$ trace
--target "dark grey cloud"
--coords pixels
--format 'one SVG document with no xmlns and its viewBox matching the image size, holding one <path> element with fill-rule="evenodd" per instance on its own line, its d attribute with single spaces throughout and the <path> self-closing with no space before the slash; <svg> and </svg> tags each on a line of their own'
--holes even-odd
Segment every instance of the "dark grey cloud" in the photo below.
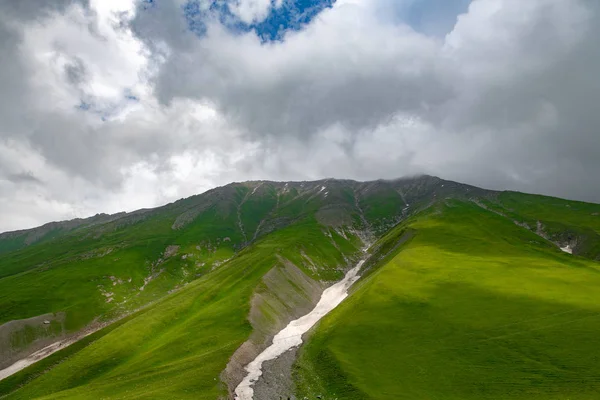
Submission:
<svg viewBox="0 0 600 400">
<path fill-rule="evenodd" d="M 77 86 L 85 82 L 86 78 L 86 68 L 84 62 L 79 58 L 75 57 L 73 60 L 64 67 L 64 71 L 67 81 L 73 85 Z"/>
<path fill-rule="evenodd" d="M 26 45 L 35 45 L 45 38 L 31 37 L 31 30 L 43 25 L 35 25 L 40 21 L 47 22 L 61 16 L 74 6 L 80 10 L 72 18 L 79 18 L 78 25 L 69 28 L 83 37 L 86 33 L 100 44 L 98 48 L 89 51 L 102 50 L 101 44 L 109 40 L 98 32 L 94 11 L 88 9 L 88 1 L 38 1 L 28 0 L 20 2 L 4 2 L 0 4 L 0 51 L 6 61 L 0 70 L 0 85 L 3 89 L 0 98 L 0 138 L 9 140 L 13 149 L 19 144 L 39 154 L 45 162 L 64 171 L 68 175 L 81 178 L 105 188 L 118 187 L 122 180 L 119 172 L 123 164 L 133 158 L 131 149 L 121 147 L 115 129 L 111 129 L 108 124 L 100 123 L 100 115 L 89 115 L 77 106 L 100 101 L 91 81 L 90 68 L 95 67 L 77 54 L 88 49 L 63 25 L 58 24 L 57 29 L 65 29 L 65 33 L 59 31 L 56 39 L 50 40 L 43 51 L 52 55 L 42 62 L 34 58 L 40 55 L 35 48 L 27 53 Z M 45 76 L 37 76 L 40 66 L 37 62 L 48 68 Z M 120 73 L 118 71 L 100 71 L 109 74 Z"/>
<path fill-rule="evenodd" d="M 26 78 L 26 67 L 20 63 L 17 56 L 18 52 L 18 45 L 21 39 L 21 35 L 8 27 L 0 20 L 0 53 L 5 61 L 0 69 L 0 86 L 3 94 L 0 98 L 0 117 L 3 125 L 8 127 L 4 129 L 18 129 L 20 122 L 20 110 L 23 105 L 26 91 L 25 76 Z"/>
<path fill-rule="evenodd" d="M 447 127 L 453 131 L 464 132 L 462 136 L 477 138 L 488 137 L 479 155 L 469 162 L 478 167 L 474 170 L 457 164 L 453 169 L 457 178 L 464 177 L 482 185 L 490 185 L 599 202 L 600 198 L 596 177 L 600 169 L 600 137 L 598 133 L 600 118 L 594 107 L 600 100 L 600 81 L 592 76 L 600 66 L 600 49 L 595 42 L 599 34 L 600 4 L 590 1 L 571 3 L 546 1 L 530 11 L 536 17 L 518 23 L 520 5 L 512 2 L 512 10 L 506 11 L 508 23 L 512 21 L 510 34 L 496 30 L 508 42 L 500 44 L 511 48 L 495 54 L 486 41 L 469 49 L 480 54 L 466 60 L 476 66 L 482 58 L 484 63 L 497 63 L 497 67 L 481 69 L 490 76 L 482 76 L 483 81 L 469 82 L 468 77 L 457 81 L 469 88 L 445 110 Z M 467 74 L 477 73 L 466 67 Z"/>
<path fill-rule="evenodd" d="M 190 47 L 196 38 L 194 34 L 190 32 L 181 6 L 182 3 L 177 1 L 162 1 L 153 3 L 141 2 L 137 3 L 135 16 L 128 24 L 137 37 L 141 40 L 154 51 L 159 53 L 166 50 L 166 46 L 171 49 L 182 50 Z"/>
<path fill-rule="evenodd" d="M 283 44 L 265 48 L 253 33 L 235 39 L 215 26 L 207 39 L 196 39 L 193 46 L 173 52 L 162 67 L 156 81 L 156 93 L 162 104 L 168 104 L 175 97 L 210 99 L 230 121 L 256 135 L 291 135 L 305 137 L 332 124 L 341 123 L 353 130 L 374 127 L 400 110 L 421 114 L 447 100 L 451 95 L 451 85 L 446 82 L 432 53 L 436 51 L 434 43 L 405 29 L 390 27 L 369 40 L 347 37 L 344 32 L 331 32 L 331 27 L 323 24 L 291 37 Z M 389 40 L 385 35 L 409 35 L 399 43 L 390 42 L 380 48 L 373 48 L 374 44 Z M 320 36 L 326 36 L 331 50 L 317 47 L 311 50 L 311 43 L 318 43 Z M 333 19 L 333 23 L 342 26 L 347 21 Z"/>
<path fill-rule="evenodd" d="M 9 174 L 6 178 L 13 183 L 17 184 L 24 183 L 42 184 L 43 182 L 32 174 L 31 172 L 19 172 L 21 173 L 17 173 Z"/>
<path fill-rule="evenodd" d="M 50 1 L 42 0 L 21 0 L 17 1 L 4 1 L 2 4 L 2 8 L 3 14 L 6 19 L 16 20 L 25 22 L 47 16 L 52 13 L 63 12 L 68 7 L 74 4 L 80 5 L 86 8 L 89 6 L 89 0 L 54 0 Z"/>
<path fill-rule="evenodd" d="M 598 80 L 594 78 L 600 58 L 596 40 L 598 36 L 599 5 L 592 1 L 563 2 L 556 0 L 521 2 L 510 0 L 499 2 L 480 0 L 473 3 L 444 42 L 415 33 L 406 27 L 390 24 L 390 17 L 376 27 L 373 15 L 384 15 L 385 7 L 397 8 L 399 4 L 381 1 L 374 8 L 376 13 L 333 10 L 299 34 L 288 34 L 284 43 L 264 45 L 251 34 L 235 37 L 216 26 L 210 26 L 206 37 L 193 39 L 180 33 L 185 22 L 174 8 L 169 9 L 169 23 L 154 32 L 158 10 L 136 16 L 137 32 L 149 32 L 143 39 L 172 45 L 174 50 L 161 66 L 155 81 L 155 93 L 164 105 L 177 98 L 209 99 L 234 124 L 275 153 L 282 150 L 270 137 L 294 136 L 310 146 L 329 146 L 322 133 L 334 126 L 343 126 L 345 139 L 336 141 L 336 149 L 362 165 L 360 176 L 375 178 L 391 170 L 397 175 L 419 167 L 433 173 L 474 181 L 484 186 L 506 187 L 600 201 L 600 195 L 593 182 L 598 170 L 598 115 L 591 106 L 598 103 Z M 428 127 L 430 143 L 419 143 L 420 148 L 407 148 L 411 143 L 398 139 L 405 146 L 397 151 L 405 155 L 400 161 L 390 154 L 390 163 L 363 162 L 351 148 L 364 145 L 365 132 L 390 124 L 389 136 L 410 135 L 410 127 L 393 128 L 392 121 L 397 114 L 409 115 Z M 324 170 L 343 175 L 348 171 L 324 163 Z M 358 12 L 364 20 L 357 24 L 355 19 Z"/>
</svg>

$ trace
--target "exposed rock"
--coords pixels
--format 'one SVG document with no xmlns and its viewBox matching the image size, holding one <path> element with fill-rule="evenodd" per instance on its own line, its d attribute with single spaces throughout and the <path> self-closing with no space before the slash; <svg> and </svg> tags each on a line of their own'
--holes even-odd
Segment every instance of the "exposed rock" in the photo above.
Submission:
<svg viewBox="0 0 600 400">
<path fill-rule="evenodd" d="M 290 399 L 297 400 L 294 394 L 295 388 L 292 377 L 292 367 L 296 358 L 298 347 L 289 350 L 273 360 L 270 360 L 263 363 L 263 374 L 259 380 L 253 386 L 255 399 Z"/>
<path fill-rule="evenodd" d="M 318 210 L 315 215 L 319 223 L 325 226 L 330 226 L 336 228 L 344 226 L 350 226 L 353 222 L 351 214 L 352 210 L 349 205 L 343 205 L 333 204 L 322 207 Z"/>
<path fill-rule="evenodd" d="M 177 230 L 181 229 L 190 223 L 204 211 L 208 207 L 204 206 L 199 206 L 188 210 L 179 215 L 175 220 L 171 227 L 173 230 Z"/>
<path fill-rule="evenodd" d="M 117 278 L 114 276 L 109 276 L 109 278 L 114 286 L 116 286 L 118 284 L 123 284 L 123 281 L 121 279 Z"/>
<path fill-rule="evenodd" d="M 94 258 L 100 258 L 105 256 L 111 253 L 117 248 L 122 247 L 123 246 L 118 246 L 116 247 L 112 247 L 96 249 L 93 250 L 79 255 L 79 256 L 76 257 L 80 260 L 84 260 Z"/>
<path fill-rule="evenodd" d="M 211 270 L 214 270 L 230 260 L 232 259 L 230 258 L 226 258 L 228 259 L 218 260 L 213 262 Z M 202 265 L 204 265 L 203 263 Z"/>
<path fill-rule="evenodd" d="M 144 282 L 142 286 L 139 289 L 140 293 L 142 291 L 144 291 L 145 287 L 153 280 L 157 278 L 160 274 L 164 272 L 164 269 L 161 269 L 157 271 L 150 274 L 148 277 L 144 278 Z"/>
<path fill-rule="evenodd" d="M 176 254 L 177 254 L 178 250 L 179 250 L 180 246 L 176 245 L 168 245 L 164 252 L 164 258 L 168 258 Z"/>
</svg>

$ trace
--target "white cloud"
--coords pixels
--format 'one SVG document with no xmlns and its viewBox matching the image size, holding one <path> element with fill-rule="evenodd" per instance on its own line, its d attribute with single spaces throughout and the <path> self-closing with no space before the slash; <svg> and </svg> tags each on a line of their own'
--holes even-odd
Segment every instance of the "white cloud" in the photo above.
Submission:
<svg viewBox="0 0 600 400">
<path fill-rule="evenodd" d="M 231 9 L 232 13 L 240 18 L 244 22 L 249 24 L 255 22 L 260 22 L 266 19 L 271 8 L 271 0 L 238 0 L 232 5 Z M 278 4 L 282 4 L 280 0 Z"/>
<path fill-rule="evenodd" d="M 131 91 L 139 96 L 151 94 L 151 89 L 147 87 L 144 77 L 149 56 L 140 41 L 135 38 L 129 30 L 122 29 L 117 25 L 124 22 L 118 16 L 118 12 L 123 12 L 123 3 L 119 3 L 116 9 L 107 9 L 108 3 L 100 2 L 92 2 L 99 7 L 93 13 L 79 6 L 72 6 L 63 14 L 56 14 L 49 18 L 29 24 L 23 30 L 23 40 L 21 44 L 21 55 L 28 66 L 34 71 L 31 77 L 31 88 L 34 93 L 43 93 L 52 96 L 52 103 L 46 97 L 36 97 L 37 106 L 42 109 L 59 108 L 63 111 L 71 110 L 83 100 L 90 103 L 101 112 L 109 114 L 122 107 L 125 91 Z M 76 82 L 69 73 L 69 68 L 77 68 L 79 75 Z"/>
</svg>

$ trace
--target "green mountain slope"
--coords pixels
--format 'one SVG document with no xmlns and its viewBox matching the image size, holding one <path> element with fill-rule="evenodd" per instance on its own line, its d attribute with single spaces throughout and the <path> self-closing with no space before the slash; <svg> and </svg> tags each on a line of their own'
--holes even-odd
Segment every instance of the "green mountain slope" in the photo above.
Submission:
<svg viewBox="0 0 600 400">
<path fill-rule="evenodd" d="M 366 183 L 331 180 L 328 181 L 287 183 L 257 182 L 230 185 L 159 208 L 126 214 L 103 223 L 81 226 L 74 230 L 0 256 L 0 323 L 62 311 L 66 311 L 65 326 L 67 330 L 78 330 L 99 315 L 108 316 L 133 310 L 201 276 L 231 257 L 246 245 L 266 235 L 309 217 L 316 219 L 320 225 L 342 232 L 386 231 L 408 212 L 398 188 L 415 185 L 415 181 L 386 181 Z M 433 200 L 439 179 L 428 177 L 407 196 L 416 208 Z M 36 230 L 22 231 L 20 235 L 34 234 Z"/>
<path fill-rule="evenodd" d="M 600 392 L 600 353 L 594 339 L 600 326 L 600 264 L 563 253 L 535 234 L 514 224 L 511 220 L 466 202 L 452 200 L 431 209 L 406 222 L 382 241 L 395 241 L 409 229 L 412 238 L 378 263 L 358 285 L 350 298 L 323 320 L 301 352 L 294 372 L 300 396 L 346 399 L 596 399 Z M 533 203 L 538 197 L 509 194 L 499 199 L 527 212 L 527 216 L 536 215 Z M 578 220 L 588 225 L 589 220 L 573 211 L 586 212 L 599 209 L 597 205 L 572 204 L 572 208 L 563 214 L 566 225 L 575 226 Z M 539 218 L 549 220 L 558 217 L 541 202 Z M 558 200 L 541 198 L 553 204 Z"/>
<path fill-rule="evenodd" d="M 250 299 L 262 276 L 279 263 L 277 256 L 286 257 L 301 264 L 297 256 L 301 247 L 319 265 L 332 268 L 345 263 L 341 254 L 312 223 L 285 229 L 247 249 L 222 267 L 190 284 L 185 289 L 171 295 L 148 310 L 98 340 L 8 398 L 33 398 L 56 393 L 46 398 L 104 398 L 108 397 L 143 398 L 200 398 L 213 399 L 227 392 L 219 377 L 232 354 L 250 335 L 252 327 L 247 320 L 250 309 Z M 323 242 L 322 246 L 313 246 L 313 242 Z"/>
<path fill-rule="evenodd" d="M 550 197 L 533 195 L 511 192 L 504 192 L 499 195 L 494 203 L 489 203 L 493 210 L 510 217 L 522 225 L 562 246 L 570 246 L 575 254 L 600 261 L 600 213 L 597 205 L 581 202 L 571 201 Z"/>
<path fill-rule="evenodd" d="M 31 229 L 0 233 L 0 254 L 20 249 L 66 235 L 77 230 L 112 221 L 123 217 L 127 213 L 120 213 L 113 215 L 101 214 L 85 219 L 74 219 L 69 221 L 53 222 Z"/>
<path fill-rule="evenodd" d="M 597 258 L 600 254 L 600 206 L 520 193 L 490 191 L 426 176 L 391 181 L 359 182 L 330 179 L 316 182 L 257 182 L 235 183 L 158 208 L 113 216 L 16 247 L 0 256 L 0 368 L 52 342 L 123 316 L 130 316 L 0 382 L 0 395 L 11 393 L 7 398 L 225 398 L 240 380 L 244 365 L 264 349 L 277 331 L 312 308 L 323 289 L 358 259 L 361 247 L 374 241 L 373 254 L 349 298 L 314 329 L 293 370 L 300 396 L 330 398 L 510 398 L 590 395 L 596 368 L 578 356 L 595 357 L 599 354 L 584 345 L 595 330 Z M 580 327 L 564 335 L 565 324 L 571 320 Z M 560 252 L 558 246 L 571 248 L 575 256 Z M 8 248 L 5 234 L 0 235 L 0 248 Z M 579 373 L 579 393 L 572 380 Z M 581 343 L 577 348 L 567 345 L 573 339 Z M 514 369 L 515 362 L 525 362 L 523 369 Z"/>
</svg>

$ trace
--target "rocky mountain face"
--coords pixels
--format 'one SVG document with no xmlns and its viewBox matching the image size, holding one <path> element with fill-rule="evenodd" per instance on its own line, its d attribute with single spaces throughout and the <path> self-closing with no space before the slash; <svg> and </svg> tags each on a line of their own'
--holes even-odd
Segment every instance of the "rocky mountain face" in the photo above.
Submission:
<svg viewBox="0 0 600 400">
<path fill-rule="evenodd" d="M 307 182 L 283 182 L 261 181 L 234 183 L 160 207 L 152 209 L 143 209 L 128 213 L 100 214 L 91 217 L 48 223 L 36 228 L 0 233 L 0 254 L 16 250 L 72 234 L 82 234 L 86 237 L 97 237 L 160 216 L 173 218 L 171 229 L 181 230 L 205 213 L 215 212 L 225 219 L 233 213 L 239 216 L 237 227 L 243 239 L 240 246 L 312 212 L 323 224 L 332 226 L 367 225 L 377 232 L 384 230 L 406 215 L 430 204 L 438 199 L 452 198 L 488 197 L 496 193 L 475 187 L 430 176 L 419 176 L 408 178 L 362 182 L 347 180 L 329 179 Z M 258 225 L 254 225 L 252 219 L 260 217 Z"/>
</svg>

